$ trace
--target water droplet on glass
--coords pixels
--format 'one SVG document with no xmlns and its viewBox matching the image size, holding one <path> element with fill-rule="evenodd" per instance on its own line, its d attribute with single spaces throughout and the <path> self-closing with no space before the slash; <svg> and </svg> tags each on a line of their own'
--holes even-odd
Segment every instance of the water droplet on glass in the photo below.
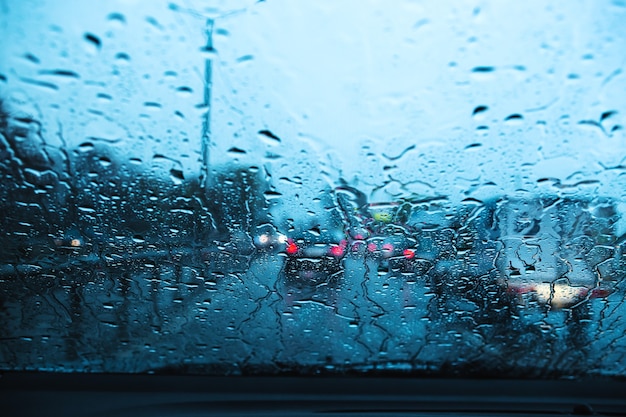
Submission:
<svg viewBox="0 0 626 417">
<path fill-rule="evenodd" d="M 40 70 L 39 73 L 41 75 L 45 75 L 62 77 L 75 78 L 77 79 L 80 78 L 79 74 L 73 71 L 67 70 L 56 69 L 54 70 Z"/>
<path fill-rule="evenodd" d="M 115 58 L 118 62 L 123 63 L 127 63 L 130 61 L 130 57 L 127 53 L 121 52 L 120 52 L 115 55 Z"/>
<path fill-rule="evenodd" d="M 162 107 L 161 103 L 153 102 L 144 102 L 143 105 L 149 109 L 154 110 L 158 110 L 162 108 Z"/>
<path fill-rule="evenodd" d="M 102 93 L 98 93 L 97 96 L 97 98 L 102 100 L 105 101 L 110 101 L 112 100 L 112 96 L 108 94 Z"/>
<path fill-rule="evenodd" d="M 170 174 L 172 178 L 176 184 L 181 184 L 184 179 L 184 176 L 182 171 L 178 169 L 171 169 L 170 172 Z"/>
<path fill-rule="evenodd" d="M 107 16 L 107 20 L 117 23 L 121 25 L 126 23 L 126 19 L 124 15 L 123 14 L 114 12 L 115 13 L 111 13 Z"/>
<path fill-rule="evenodd" d="M 83 153 L 90 152 L 94 150 L 94 144 L 90 142 L 83 142 L 85 143 L 81 143 L 78 147 L 78 150 Z"/>
<path fill-rule="evenodd" d="M 600 119 L 601 122 L 609 118 L 610 118 L 618 113 L 616 110 L 611 110 L 602 113 Z"/>
<path fill-rule="evenodd" d="M 248 153 L 244 150 L 240 148 L 236 147 L 230 147 L 227 152 L 235 154 L 245 154 Z"/>
<path fill-rule="evenodd" d="M 512 114 L 504 118 L 505 123 L 506 122 L 512 122 L 521 121 L 523 120 L 523 116 L 520 114 Z"/>
<path fill-rule="evenodd" d="M 98 160 L 101 166 L 102 165 L 104 167 L 109 167 L 112 163 L 111 159 L 107 157 L 101 156 Z"/>
<path fill-rule="evenodd" d="M 199 49 L 200 55 L 203 59 L 208 60 L 213 60 L 217 58 L 217 52 L 214 48 L 210 47 L 203 47 Z"/>
<path fill-rule="evenodd" d="M 91 33 L 85 33 L 84 35 L 84 39 L 98 50 L 101 48 L 102 43 L 99 37 Z"/>
<path fill-rule="evenodd" d="M 238 63 L 241 63 L 253 60 L 254 58 L 254 56 L 252 55 L 245 55 L 236 59 L 237 64 Z"/>
<path fill-rule="evenodd" d="M 477 66 L 472 69 L 472 72 L 479 73 L 489 73 L 495 71 L 495 68 L 491 66 Z"/>
<path fill-rule="evenodd" d="M 193 90 L 189 87 L 185 86 L 181 86 L 176 89 L 177 92 L 180 96 L 185 97 L 190 96 L 193 92 Z"/>
<path fill-rule="evenodd" d="M 267 130 L 262 130 L 258 132 L 258 133 L 262 140 L 263 140 L 271 144 L 276 144 L 281 142 L 281 140 L 278 136 L 274 135 L 271 131 Z"/>
<path fill-rule="evenodd" d="M 162 30 L 164 29 L 162 25 L 158 22 L 156 18 L 149 16 L 145 18 L 146 22 L 147 22 L 154 27 L 160 30 Z"/>
<path fill-rule="evenodd" d="M 30 53 L 27 53 L 22 56 L 26 59 L 26 60 L 34 64 L 39 64 L 40 62 L 39 58 L 34 55 Z"/>
<path fill-rule="evenodd" d="M 282 193 L 270 190 L 271 191 L 268 191 L 264 192 L 264 195 L 267 200 L 271 200 L 280 198 L 282 195 Z"/>
<path fill-rule="evenodd" d="M 480 106 L 475 107 L 473 111 L 472 115 L 475 116 L 479 115 L 485 112 L 489 109 L 488 106 L 482 105 L 478 105 Z"/>
<path fill-rule="evenodd" d="M 473 149 L 477 148 L 482 147 L 482 143 L 476 143 L 478 142 L 467 145 L 464 149 L 466 150 Z"/>
</svg>

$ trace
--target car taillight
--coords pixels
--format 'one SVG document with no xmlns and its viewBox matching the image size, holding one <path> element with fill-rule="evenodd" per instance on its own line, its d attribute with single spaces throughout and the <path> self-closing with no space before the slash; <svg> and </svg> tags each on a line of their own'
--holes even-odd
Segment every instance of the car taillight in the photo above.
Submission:
<svg viewBox="0 0 626 417">
<path fill-rule="evenodd" d="M 344 247 L 339 245 L 335 245 L 331 247 L 329 251 L 331 255 L 336 257 L 340 257 L 343 255 L 344 251 Z"/>
<path fill-rule="evenodd" d="M 607 289 L 597 288 L 595 288 L 591 290 L 590 298 L 604 298 L 610 295 L 611 291 Z"/>
<path fill-rule="evenodd" d="M 286 250 L 287 254 L 292 255 L 296 254 L 298 251 L 298 247 L 290 238 L 287 242 L 287 245 Z"/>
<path fill-rule="evenodd" d="M 415 256 L 415 251 L 411 249 L 405 249 L 403 252 L 403 256 L 407 259 L 413 259 Z"/>
<path fill-rule="evenodd" d="M 530 292 L 537 291 L 536 290 L 535 286 L 525 285 L 520 286 L 512 285 L 508 287 L 508 291 L 509 293 L 518 294 L 525 294 Z"/>
</svg>

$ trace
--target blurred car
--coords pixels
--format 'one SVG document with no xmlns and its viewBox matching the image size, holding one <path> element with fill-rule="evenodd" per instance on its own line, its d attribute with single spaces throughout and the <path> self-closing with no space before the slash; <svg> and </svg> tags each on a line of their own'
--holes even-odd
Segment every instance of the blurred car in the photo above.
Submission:
<svg viewBox="0 0 626 417">
<path fill-rule="evenodd" d="M 498 219 L 503 247 L 497 261 L 503 283 L 509 293 L 517 295 L 520 303 L 532 301 L 557 309 L 572 307 L 588 299 L 606 297 L 611 291 L 611 280 L 613 275 L 610 270 L 611 262 L 605 262 L 617 256 L 616 247 L 611 244 L 617 240 L 616 220 L 618 216 L 614 202 L 608 199 L 559 198 L 552 196 L 533 199 L 509 199 L 499 207 Z"/>
<path fill-rule="evenodd" d="M 335 275 L 342 270 L 342 261 L 347 252 L 348 242 L 343 230 L 337 229 L 319 233 L 304 233 L 296 237 L 287 237 L 283 251 L 286 256 L 284 270 L 287 280 L 293 283 L 305 285 L 318 285 L 328 281 Z"/>
<path fill-rule="evenodd" d="M 54 239 L 55 246 L 61 249 L 75 250 L 76 249 L 81 248 L 84 244 L 83 240 L 77 237 L 66 237 Z"/>
<path fill-rule="evenodd" d="M 362 222 L 355 211 L 364 199 L 364 195 L 355 189 L 347 186 L 326 190 L 321 196 L 317 206 L 316 216 L 309 218 L 301 218 L 294 222 L 288 221 L 284 222 L 284 227 L 290 229 L 281 237 L 272 237 L 274 232 L 260 236 L 256 240 L 280 241 L 280 251 L 284 256 L 285 260 L 284 271 L 286 281 L 291 284 L 301 286 L 315 286 L 333 281 L 343 269 L 343 260 L 348 253 L 355 238 L 351 237 L 350 232 L 357 229 Z"/>
<path fill-rule="evenodd" d="M 402 210 L 402 204 L 396 202 L 368 204 L 366 208 L 367 218 L 363 219 L 360 229 L 350 235 L 355 239 L 351 242 L 351 253 L 361 253 L 367 257 L 375 259 L 378 263 L 379 270 L 398 271 L 405 273 L 416 272 L 423 270 L 424 262 L 417 254 L 417 240 L 413 235 L 412 229 L 406 224 L 405 219 L 399 214 Z"/>
<path fill-rule="evenodd" d="M 526 300 L 535 300 L 544 305 L 549 305 L 555 309 L 571 307 L 584 301 L 589 299 L 600 298 L 604 298 L 612 292 L 611 289 L 604 287 L 590 288 L 583 286 L 575 286 L 571 285 L 566 282 L 556 281 L 558 282 L 542 282 L 526 285 L 514 282 L 507 286 L 508 292 L 518 296 L 518 300 L 525 303 Z"/>
<path fill-rule="evenodd" d="M 287 236 L 277 231 L 273 225 L 269 224 L 264 224 L 256 227 L 253 239 L 253 243 L 257 250 L 268 251 L 273 251 L 284 250 L 288 240 Z"/>
</svg>

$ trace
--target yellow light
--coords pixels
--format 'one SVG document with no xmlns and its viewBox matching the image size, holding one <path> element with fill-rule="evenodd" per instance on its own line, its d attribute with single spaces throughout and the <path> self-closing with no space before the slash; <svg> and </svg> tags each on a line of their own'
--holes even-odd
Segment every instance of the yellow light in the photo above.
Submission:
<svg viewBox="0 0 626 417">
<path fill-rule="evenodd" d="M 373 218 L 377 221 L 383 222 L 386 223 L 391 221 L 392 217 L 390 213 L 386 212 L 378 212 L 373 214 Z"/>
</svg>

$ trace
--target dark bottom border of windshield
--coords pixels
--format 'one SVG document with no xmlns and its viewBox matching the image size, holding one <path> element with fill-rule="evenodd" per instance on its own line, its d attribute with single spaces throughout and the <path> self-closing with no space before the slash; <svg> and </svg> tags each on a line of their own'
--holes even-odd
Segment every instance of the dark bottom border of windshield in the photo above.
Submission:
<svg viewBox="0 0 626 417">
<path fill-rule="evenodd" d="M 0 376 L 0 397 L 4 416 L 38 416 L 42 415 L 85 416 L 143 416 L 238 415 L 252 412 L 270 415 L 303 415 L 323 413 L 327 416 L 351 414 L 384 415 L 439 415 L 447 413 L 466 415 L 597 415 L 626 416 L 626 381 L 610 379 L 555 380 L 439 379 L 329 377 L 222 377 L 120 374 L 72 374 L 7 372 Z"/>
</svg>

